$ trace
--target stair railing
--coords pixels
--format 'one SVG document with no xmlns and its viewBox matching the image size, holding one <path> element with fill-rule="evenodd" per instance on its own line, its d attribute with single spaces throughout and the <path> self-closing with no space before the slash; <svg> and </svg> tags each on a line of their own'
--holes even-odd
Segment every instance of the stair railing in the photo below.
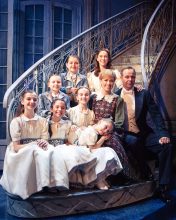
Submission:
<svg viewBox="0 0 176 220">
<path fill-rule="evenodd" d="M 77 54 L 80 58 L 82 65 L 80 72 L 85 74 L 92 69 L 92 57 L 98 49 L 104 47 L 109 49 L 113 58 L 123 51 L 126 50 L 141 41 L 144 29 L 151 15 L 153 10 L 151 4 L 148 2 L 143 2 L 110 18 L 87 30 L 63 44 L 46 55 L 41 59 L 34 64 L 17 79 L 7 90 L 4 97 L 3 103 L 3 107 L 7 109 L 7 119 L 6 123 L 7 127 L 7 140 L 8 138 L 8 127 L 9 123 L 14 116 L 17 106 L 19 102 L 19 98 L 23 91 L 27 89 L 32 89 L 38 93 L 46 91 L 46 82 L 50 74 L 54 72 L 59 73 L 65 71 L 65 65 L 67 57 L 71 54 Z"/>
<path fill-rule="evenodd" d="M 148 88 L 152 75 L 153 74 L 156 67 L 158 61 L 163 51 L 173 32 L 174 26 L 173 28 L 174 22 L 174 5 L 175 0 L 162 0 L 158 6 L 155 10 L 148 23 L 144 32 L 143 38 L 141 46 L 141 66 L 144 85 L 145 88 Z"/>
</svg>

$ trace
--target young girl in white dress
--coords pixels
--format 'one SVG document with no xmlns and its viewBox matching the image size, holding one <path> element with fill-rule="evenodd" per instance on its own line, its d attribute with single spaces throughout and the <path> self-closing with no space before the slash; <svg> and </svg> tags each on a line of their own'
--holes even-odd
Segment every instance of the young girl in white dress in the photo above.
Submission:
<svg viewBox="0 0 176 220">
<path fill-rule="evenodd" d="M 67 110 L 67 113 L 69 118 L 75 126 L 80 127 L 86 127 L 90 125 L 93 125 L 94 123 L 95 116 L 93 111 L 89 109 L 87 105 L 89 101 L 90 97 L 90 90 L 86 87 L 80 87 L 77 91 L 76 96 L 78 103 L 78 105 Z M 73 129 L 73 126 L 72 127 Z"/>
<path fill-rule="evenodd" d="M 48 135 L 48 125 L 46 119 L 43 118 L 35 114 L 37 105 L 37 100 L 38 98 L 35 92 L 31 91 L 25 91 L 21 97 L 20 104 L 16 117 L 11 121 L 10 128 L 10 133 L 12 141 L 7 147 L 4 162 L 3 174 L 0 183 L 4 189 L 8 192 L 19 196 L 24 199 L 28 197 L 32 194 L 42 190 L 43 187 L 50 186 L 50 159 L 52 152 L 53 147 L 47 143 Z"/>
<path fill-rule="evenodd" d="M 51 110 L 52 114 L 51 119 L 49 123 L 49 131 L 51 139 L 51 143 L 56 145 L 53 155 L 53 164 L 55 172 L 54 177 L 59 177 L 60 170 L 59 167 L 58 157 L 60 154 L 64 158 L 67 170 L 68 170 L 68 180 L 65 176 L 65 181 L 69 184 L 68 182 L 75 184 L 80 184 L 84 186 L 96 186 L 101 189 L 107 189 L 107 185 L 104 184 L 104 179 L 109 175 L 113 174 L 117 174 L 122 168 L 119 160 L 115 152 L 111 149 L 106 147 L 97 149 L 92 151 L 88 146 L 83 143 L 83 146 L 68 145 L 70 137 L 72 132 L 71 127 L 71 122 L 67 120 L 62 120 L 62 115 L 63 117 L 66 111 L 66 107 L 63 100 L 55 100 L 51 106 Z M 103 135 L 107 129 L 103 126 Z M 87 140 L 90 138 L 86 136 Z"/>
<path fill-rule="evenodd" d="M 91 154 L 88 148 L 84 147 L 80 148 L 76 146 L 70 145 L 69 143 L 72 138 L 73 133 L 71 129 L 72 124 L 70 120 L 62 119 L 66 112 L 66 106 L 64 101 L 59 99 L 55 99 L 51 104 L 51 115 L 49 119 L 49 130 L 50 138 L 49 143 L 55 146 L 55 148 L 52 157 L 52 169 L 53 171 L 52 178 L 54 182 L 53 184 L 57 186 L 57 188 L 64 186 L 68 189 L 70 183 L 78 185 L 87 185 L 96 180 L 96 176 L 95 169 L 97 161 L 96 157 Z M 64 159 L 65 163 L 65 168 L 63 165 L 61 171 L 60 166 L 60 158 Z M 65 175 L 63 180 L 63 175 Z M 63 181 L 61 183 L 61 178 Z"/>
<path fill-rule="evenodd" d="M 117 155 L 113 149 L 108 147 L 102 147 L 105 141 L 109 139 L 113 131 L 114 125 L 113 121 L 109 118 L 102 118 L 99 122 L 91 126 L 86 127 L 82 128 L 78 128 L 76 132 L 78 137 L 77 144 L 80 145 L 89 147 L 91 151 L 94 156 L 100 156 L 101 160 L 98 160 L 98 164 L 96 167 L 96 173 L 98 173 L 97 178 L 99 188 L 108 189 L 108 185 L 106 181 L 106 177 L 110 175 L 115 175 L 119 173 L 122 169 L 122 166 L 120 161 Z M 100 172 L 101 171 L 99 169 L 104 170 Z M 103 162 L 106 161 L 106 164 Z"/>
</svg>

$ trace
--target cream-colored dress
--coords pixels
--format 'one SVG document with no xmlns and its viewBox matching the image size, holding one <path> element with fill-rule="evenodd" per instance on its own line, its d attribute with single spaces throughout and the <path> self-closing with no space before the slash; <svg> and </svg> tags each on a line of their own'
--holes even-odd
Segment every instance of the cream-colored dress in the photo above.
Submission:
<svg viewBox="0 0 176 220">
<path fill-rule="evenodd" d="M 87 77 L 89 89 L 92 91 L 90 92 L 94 92 L 96 93 L 100 92 L 101 88 L 101 84 L 99 78 L 100 77 L 95 76 L 94 71 L 92 72 L 87 73 Z M 116 79 L 114 88 L 113 89 L 114 92 L 117 88 L 121 88 L 122 84 L 120 77 L 120 72 L 117 70 L 113 70 L 113 71 L 116 75 Z"/>
<path fill-rule="evenodd" d="M 86 127 L 90 125 L 93 125 L 94 123 L 95 116 L 93 111 L 89 109 L 88 108 L 86 112 L 83 112 L 79 105 L 76 106 L 71 108 L 67 110 L 67 113 L 69 118 L 72 122 L 75 125 L 79 127 Z"/>
<path fill-rule="evenodd" d="M 46 119 L 43 118 L 37 115 L 33 118 L 29 119 L 23 115 L 22 115 L 13 119 L 10 125 L 10 132 L 12 140 L 13 141 L 20 141 L 20 143 L 27 145 L 16 152 L 14 150 L 12 142 L 7 146 L 4 162 L 3 174 L 0 183 L 4 189 L 8 192 L 19 196 L 24 199 L 28 197 L 32 194 L 42 190 L 46 186 L 51 186 L 50 177 L 50 166 L 51 160 L 50 160 L 54 146 L 48 145 L 48 150 L 45 151 L 39 147 L 36 142 L 37 139 L 48 139 L 48 125 Z"/>
<path fill-rule="evenodd" d="M 91 151 L 92 155 L 96 157 L 97 159 L 97 163 L 95 171 L 97 176 L 96 182 L 97 181 L 98 183 L 98 181 L 106 179 L 107 176 L 111 175 L 115 175 L 119 173 L 122 169 L 122 165 L 117 155 L 113 149 L 108 147 L 99 147 L 101 148 L 93 149 Z M 78 140 L 78 145 L 83 146 L 88 146 L 95 145 L 98 139 L 98 134 L 94 128 L 93 126 L 89 126 L 86 128 L 77 130 Z"/>
<path fill-rule="evenodd" d="M 51 174 L 52 183 L 58 187 L 62 187 L 64 182 L 66 188 L 69 188 L 69 183 L 80 185 L 84 186 L 96 181 L 97 177 L 95 170 L 97 162 L 97 158 L 91 154 L 90 150 L 86 146 L 80 147 L 74 145 L 70 145 L 66 144 L 72 137 L 71 127 L 72 123 L 68 120 L 61 120 L 57 123 L 49 120 L 49 125 L 52 132 L 51 137 L 49 141 L 51 144 L 55 146 L 52 157 L 52 176 Z M 60 166 L 61 162 L 59 158 L 63 158 L 65 165 Z"/>
</svg>

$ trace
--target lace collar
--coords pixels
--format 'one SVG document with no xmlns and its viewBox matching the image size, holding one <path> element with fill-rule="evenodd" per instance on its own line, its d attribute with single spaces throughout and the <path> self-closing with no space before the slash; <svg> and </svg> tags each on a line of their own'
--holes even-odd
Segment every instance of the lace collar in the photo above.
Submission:
<svg viewBox="0 0 176 220">
<path fill-rule="evenodd" d="M 113 99 L 119 96 L 117 95 L 113 93 L 112 93 L 108 95 L 103 95 L 100 91 L 98 94 L 97 92 L 96 101 L 104 100 L 103 99 L 109 103 L 112 103 Z"/>
</svg>

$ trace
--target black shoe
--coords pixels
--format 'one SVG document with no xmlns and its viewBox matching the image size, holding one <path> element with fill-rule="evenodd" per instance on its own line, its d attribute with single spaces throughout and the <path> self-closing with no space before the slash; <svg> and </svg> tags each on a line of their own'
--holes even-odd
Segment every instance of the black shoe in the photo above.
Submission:
<svg viewBox="0 0 176 220">
<path fill-rule="evenodd" d="M 168 191 L 166 187 L 164 186 L 160 186 L 156 193 L 156 197 L 157 197 L 163 201 L 163 202 L 167 203 L 171 202 L 172 198 L 171 197 L 168 193 Z"/>
</svg>

